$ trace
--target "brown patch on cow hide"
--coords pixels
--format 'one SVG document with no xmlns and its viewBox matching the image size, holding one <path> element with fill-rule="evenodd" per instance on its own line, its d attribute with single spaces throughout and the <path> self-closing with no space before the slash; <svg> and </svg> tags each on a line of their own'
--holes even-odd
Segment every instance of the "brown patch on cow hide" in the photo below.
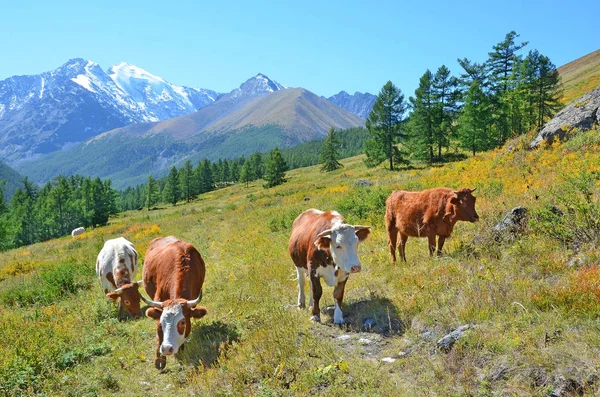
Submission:
<svg viewBox="0 0 600 397">
<path fill-rule="evenodd" d="M 113 276 L 112 272 L 108 272 L 106 275 L 106 279 L 113 285 L 116 290 L 117 288 L 114 277 Z"/>
</svg>

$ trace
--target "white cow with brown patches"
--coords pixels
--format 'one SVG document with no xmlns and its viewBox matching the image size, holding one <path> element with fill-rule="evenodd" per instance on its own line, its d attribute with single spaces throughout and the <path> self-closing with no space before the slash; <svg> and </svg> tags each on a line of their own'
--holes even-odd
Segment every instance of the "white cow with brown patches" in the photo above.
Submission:
<svg viewBox="0 0 600 397">
<path fill-rule="evenodd" d="M 120 317 L 123 315 L 122 310 L 124 310 L 132 316 L 137 317 L 141 317 L 139 283 L 132 282 L 138 269 L 138 255 L 132 243 L 122 237 L 114 239 L 107 240 L 97 257 L 96 272 L 104 292 L 107 297 L 119 302 L 119 313 Z"/>
<path fill-rule="evenodd" d="M 310 294 L 311 320 L 320 322 L 320 311 L 319 302 L 322 295 L 321 277 L 328 286 L 334 287 L 333 295 L 335 300 L 334 323 L 339 324 L 344 322 L 343 314 L 341 307 L 346 281 L 351 273 L 357 273 L 361 271 L 361 265 L 357 252 L 358 243 L 366 239 L 370 232 L 370 227 L 364 226 L 355 226 L 344 223 L 343 217 L 335 211 L 324 212 L 316 209 L 309 209 L 298 216 L 293 223 L 289 246 L 289 253 L 297 269 L 299 291 L 298 296 L 298 307 L 303 308 L 305 304 L 304 286 L 307 274 L 310 281 Z"/>
</svg>

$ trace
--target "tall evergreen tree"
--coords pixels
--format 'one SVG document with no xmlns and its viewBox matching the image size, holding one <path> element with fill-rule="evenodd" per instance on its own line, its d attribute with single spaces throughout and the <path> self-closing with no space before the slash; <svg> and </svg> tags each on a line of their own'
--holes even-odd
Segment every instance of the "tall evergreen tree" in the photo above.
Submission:
<svg viewBox="0 0 600 397">
<path fill-rule="evenodd" d="M 537 122 L 537 128 L 540 129 L 542 128 L 547 119 L 551 118 L 561 107 L 560 100 L 561 95 L 560 88 L 560 77 L 555 65 L 550 60 L 547 56 L 541 55 L 539 59 L 539 77 L 536 84 L 537 100 L 538 113 Z"/>
<path fill-rule="evenodd" d="M 193 174 L 193 167 L 191 161 L 187 160 L 184 165 L 179 171 L 178 175 L 181 189 L 181 198 L 185 199 L 189 203 L 195 196 L 195 186 Z"/>
<path fill-rule="evenodd" d="M 410 116 L 409 127 L 411 137 L 415 145 L 415 149 L 414 153 L 417 158 L 428 159 L 429 163 L 434 162 L 434 156 L 435 132 L 434 127 L 437 110 L 435 106 L 435 101 L 432 83 L 433 75 L 428 69 L 420 79 L 419 86 L 415 91 L 415 96 L 408 98 L 412 108 L 412 112 Z"/>
<path fill-rule="evenodd" d="M 253 169 L 252 168 L 252 162 L 249 158 L 247 159 L 246 159 L 241 168 L 240 173 L 240 179 L 239 177 L 240 182 L 245 183 L 246 187 L 248 187 L 249 182 L 253 180 L 255 174 Z"/>
<path fill-rule="evenodd" d="M 196 169 L 196 178 L 199 184 L 199 193 L 205 193 L 214 190 L 214 182 L 211 163 L 208 159 L 204 159 L 203 161 L 199 163 Z"/>
<path fill-rule="evenodd" d="M 163 190 L 163 197 L 166 202 L 172 204 L 174 207 L 180 198 L 180 194 L 178 174 L 177 168 L 173 166 L 168 174 L 167 181 Z"/>
<path fill-rule="evenodd" d="M 458 136 L 461 146 L 466 149 L 472 151 L 473 156 L 478 152 L 490 148 L 493 144 L 489 135 L 489 129 L 491 113 L 489 100 L 485 94 L 481 89 L 477 80 L 473 81 L 466 97 L 464 106 L 461 114 L 458 119 Z"/>
<path fill-rule="evenodd" d="M 339 144 L 339 139 L 336 137 L 335 132 L 333 127 L 330 127 L 328 135 L 323 142 L 320 154 L 320 161 L 322 164 L 321 171 L 325 172 L 329 172 L 333 171 L 342 167 L 342 165 L 338 160 L 339 154 L 338 150 Z"/>
<path fill-rule="evenodd" d="M 389 80 L 382 88 L 366 121 L 366 126 L 371 137 L 365 144 L 366 164 L 369 166 L 375 166 L 388 159 L 390 171 L 394 169 L 394 164 L 400 162 L 405 162 L 397 145 L 405 136 L 402 130 L 404 119 L 404 114 L 407 108 L 404 96 L 399 88 L 398 88 Z"/>
<path fill-rule="evenodd" d="M 436 144 L 438 153 L 438 159 L 442 160 L 442 148 L 448 146 L 457 114 L 457 102 L 459 98 L 458 79 L 450 75 L 450 70 L 443 64 L 436 72 L 432 81 L 432 91 L 436 110 L 434 127 Z"/>
<path fill-rule="evenodd" d="M 265 188 L 273 187 L 281 184 L 286 181 L 285 177 L 285 173 L 287 169 L 287 165 L 284 160 L 278 148 L 277 147 L 269 153 L 269 157 L 266 163 L 265 170 L 265 179 L 266 181 Z"/>
<path fill-rule="evenodd" d="M 145 205 L 148 211 L 158 202 L 159 195 L 159 191 L 158 184 L 153 176 L 149 174 L 146 189 L 146 196 Z"/>
<path fill-rule="evenodd" d="M 260 152 L 256 152 L 250 156 L 250 160 L 252 164 L 252 169 L 254 170 L 255 174 L 253 180 L 257 180 L 263 178 L 265 174 L 265 163 L 262 155 Z"/>
</svg>

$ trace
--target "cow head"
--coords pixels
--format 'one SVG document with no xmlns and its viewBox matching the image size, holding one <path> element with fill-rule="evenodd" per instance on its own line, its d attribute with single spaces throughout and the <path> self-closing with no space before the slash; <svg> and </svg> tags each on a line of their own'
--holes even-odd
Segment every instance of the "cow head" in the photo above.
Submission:
<svg viewBox="0 0 600 397">
<path fill-rule="evenodd" d="M 197 299 L 189 301 L 181 298 L 177 299 L 172 299 L 162 302 L 149 301 L 142 297 L 142 298 L 150 307 L 146 312 L 146 316 L 157 321 L 158 328 L 162 330 L 163 334 L 162 344 L 159 349 L 160 354 L 165 355 L 172 355 L 176 353 L 189 335 L 191 330 L 191 318 L 201 318 L 208 313 L 205 307 L 196 307 L 201 298 L 201 294 Z"/>
<path fill-rule="evenodd" d="M 480 219 L 475 209 L 476 196 L 475 198 L 471 193 L 476 190 L 474 189 L 465 188 L 458 191 L 453 192 L 446 205 L 446 211 L 445 216 L 454 221 L 463 221 L 476 222 Z"/>
<path fill-rule="evenodd" d="M 139 292 L 139 285 L 143 282 L 141 281 L 135 283 L 130 283 L 126 284 L 114 291 L 106 293 L 106 296 L 116 301 L 120 298 L 121 300 L 121 305 L 125 311 L 135 318 L 141 317 L 140 300 L 141 296 Z"/>
<path fill-rule="evenodd" d="M 368 236 L 370 232 L 370 227 L 364 226 L 354 226 L 346 224 L 339 224 L 318 234 L 315 243 L 316 247 L 324 250 L 328 249 L 331 253 L 331 255 L 336 267 L 348 273 L 357 273 L 361 271 L 361 264 L 357 252 L 357 247 L 359 242 L 365 240 Z"/>
</svg>

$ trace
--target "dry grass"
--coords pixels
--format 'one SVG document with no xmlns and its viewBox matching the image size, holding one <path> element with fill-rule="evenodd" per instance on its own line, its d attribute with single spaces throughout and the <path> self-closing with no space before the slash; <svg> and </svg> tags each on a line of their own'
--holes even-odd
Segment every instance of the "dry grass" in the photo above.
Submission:
<svg viewBox="0 0 600 397">
<path fill-rule="evenodd" d="M 235 186 L 206 194 L 194 203 L 147 212 L 135 211 L 119 215 L 106 227 L 93 230 L 76 239 L 68 237 L 0 254 L 0 292 L 38 289 L 44 272 L 75 264 L 81 268 L 81 288 L 46 305 L 0 305 L 0 338 L 7 343 L 0 361 L 0 395 L 144 395 L 289 396 L 546 395 L 560 387 L 590 395 L 598 391 L 597 381 L 600 364 L 598 242 L 583 242 L 579 247 L 580 265 L 568 266 L 575 253 L 543 225 L 531 224 L 526 234 L 512 242 L 496 243 L 489 231 L 505 212 L 518 204 L 527 206 L 535 213 L 553 203 L 569 214 L 564 199 L 582 196 L 573 184 L 572 175 L 597 175 L 591 179 L 592 203 L 598 203 L 600 150 L 596 130 L 550 148 L 527 152 L 519 141 L 511 142 L 516 151 L 502 149 L 438 168 L 397 172 L 364 168 L 361 156 L 343 161 L 345 168 L 325 175 L 316 166 L 289 172 L 289 183 L 265 191 L 258 182 L 248 188 Z M 105 240 L 122 235 L 132 241 L 143 258 L 151 238 L 173 234 L 196 245 L 208 265 L 203 302 L 210 314 L 193 325 L 192 336 L 179 360 L 169 359 L 165 372 L 155 371 L 152 359 L 155 342 L 154 322 L 148 319 L 118 323 L 115 309 L 103 296 L 93 274 L 96 256 Z M 310 324 L 308 312 L 288 307 L 296 301 L 295 272 L 286 248 L 293 217 L 307 208 L 343 209 L 348 222 L 373 225 L 373 234 L 359 248 L 364 272 L 352 276 L 347 285 L 345 312 L 349 324 L 339 329 L 326 312 L 322 324 Z M 406 264 L 390 265 L 380 197 L 393 189 L 420 189 L 432 186 L 477 187 L 478 209 L 482 222 L 475 224 L 459 223 L 445 248 L 446 256 L 430 260 L 425 240 L 409 239 Z M 446 354 L 435 349 L 435 342 L 453 328 L 466 323 L 476 325 Z M 333 304 L 331 288 L 324 287 L 323 307 Z M 360 178 L 374 182 L 374 187 L 356 188 L 353 183 Z M 366 319 L 375 320 L 371 332 L 363 327 Z M 397 359 L 390 363 L 380 360 L 385 357 Z"/>
</svg>

